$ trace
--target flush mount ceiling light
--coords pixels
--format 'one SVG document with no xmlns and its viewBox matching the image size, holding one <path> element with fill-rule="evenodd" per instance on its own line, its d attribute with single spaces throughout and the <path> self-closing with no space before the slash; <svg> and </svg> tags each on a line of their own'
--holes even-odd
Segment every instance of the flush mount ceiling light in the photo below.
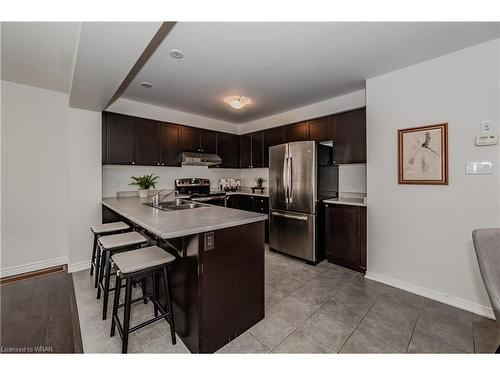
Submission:
<svg viewBox="0 0 500 375">
<path fill-rule="evenodd" d="M 152 86 L 152 84 L 148 82 L 143 82 L 139 83 L 145 88 L 151 88 Z"/>
<path fill-rule="evenodd" d="M 224 99 L 224 102 L 232 108 L 238 110 L 242 109 L 248 105 L 252 103 L 252 101 L 250 98 L 243 96 L 232 96 Z"/>
<path fill-rule="evenodd" d="M 173 49 L 169 51 L 169 53 L 173 58 L 180 59 L 184 57 L 184 53 L 182 51 L 175 49 Z"/>
</svg>

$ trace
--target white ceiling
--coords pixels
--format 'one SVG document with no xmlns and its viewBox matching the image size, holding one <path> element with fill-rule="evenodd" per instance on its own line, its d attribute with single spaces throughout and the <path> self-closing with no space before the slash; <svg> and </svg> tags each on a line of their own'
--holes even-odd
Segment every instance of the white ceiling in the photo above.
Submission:
<svg viewBox="0 0 500 375">
<path fill-rule="evenodd" d="M 70 86 L 79 27 L 79 23 L 33 22 L 1 22 L 1 71 L 2 79 L 32 86 L 68 93 Z"/>
<path fill-rule="evenodd" d="M 176 25 L 122 96 L 129 99 L 238 123 L 246 122 L 364 88 L 365 79 L 449 53 L 500 36 L 500 23 L 263 23 L 185 23 Z M 227 108 L 221 99 L 230 95 L 244 95 L 253 98 L 254 104 L 239 112 Z M 169 49 L 181 49 L 186 56 L 178 61 L 169 56 Z M 139 85 L 142 80 L 153 83 L 153 88 L 147 89 Z"/>
</svg>

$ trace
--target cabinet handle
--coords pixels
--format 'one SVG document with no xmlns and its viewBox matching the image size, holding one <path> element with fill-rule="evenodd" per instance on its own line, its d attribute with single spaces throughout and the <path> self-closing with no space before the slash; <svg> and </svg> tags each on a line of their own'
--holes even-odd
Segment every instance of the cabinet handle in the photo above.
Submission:
<svg viewBox="0 0 500 375">
<path fill-rule="evenodd" d="M 134 166 L 135 162 L 132 161 L 131 165 L 132 163 Z"/>
<path fill-rule="evenodd" d="M 157 163 L 157 165 L 160 165 L 160 163 Z"/>
<path fill-rule="evenodd" d="M 162 166 L 164 166 L 164 163 L 161 163 Z"/>
</svg>

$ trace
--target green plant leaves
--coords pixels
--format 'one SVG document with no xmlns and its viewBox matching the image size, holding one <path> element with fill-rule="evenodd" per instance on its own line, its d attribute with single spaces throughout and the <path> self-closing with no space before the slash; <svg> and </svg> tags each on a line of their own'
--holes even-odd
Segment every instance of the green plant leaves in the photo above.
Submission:
<svg viewBox="0 0 500 375">
<path fill-rule="evenodd" d="M 146 175 L 137 177 L 133 176 L 131 178 L 133 181 L 128 184 L 131 185 L 135 185 L 139 186 L 140 189 L 146 189 L 155 188 L 157 183 L 157 179 L 160 177 L 153 174 L 149 174 L 151 175 Z"/>
</svg>

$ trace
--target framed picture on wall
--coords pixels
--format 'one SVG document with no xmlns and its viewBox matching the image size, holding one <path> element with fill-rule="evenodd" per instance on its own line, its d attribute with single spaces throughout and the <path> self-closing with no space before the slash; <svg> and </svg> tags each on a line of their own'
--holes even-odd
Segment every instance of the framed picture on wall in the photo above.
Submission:
<svg viewBox="0 0 500 375">
<path fill-rule="evenodd" d="M 448 142 L 447 123 L 398 130 L 398 180 L 399 184 L 421 184 L 444 185 L 448 185 Z"/>
</svg>

